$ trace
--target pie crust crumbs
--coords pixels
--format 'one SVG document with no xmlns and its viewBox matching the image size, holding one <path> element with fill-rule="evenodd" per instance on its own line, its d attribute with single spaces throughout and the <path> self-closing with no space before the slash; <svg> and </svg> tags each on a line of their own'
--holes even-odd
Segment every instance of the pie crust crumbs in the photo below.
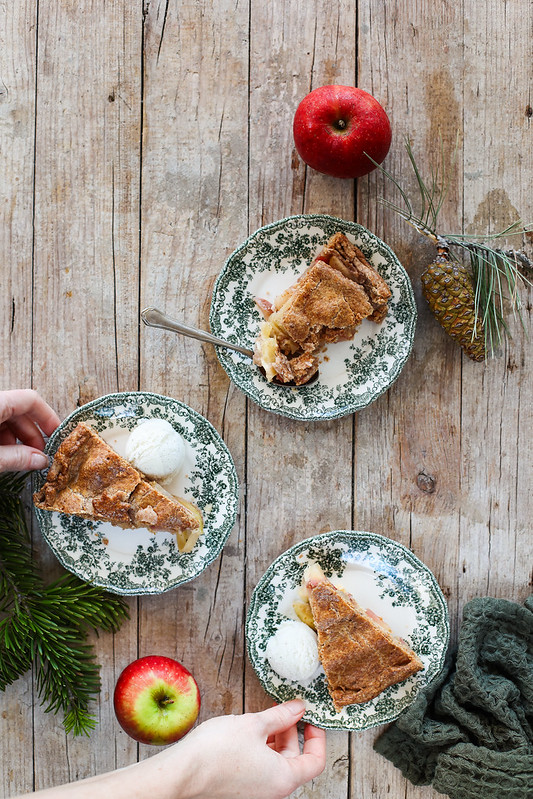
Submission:
<svg viewBox="0 0 533 799">
<path fill-rule="evenodd" d="M 379 324 L 385 318 L 391 293 L 387 283 L 369 263 L 362 252 L 342 233 L 338 232 L 331 237 L 326 245 L 295 283 L 280 295 L 272 304 L 259 297 L 255 302 L 265 318 L 255 345 L 254 363 L 264 369 L 268 381 L 275 379 L 282 383 L 293 382 L 298 386 L 308 382 L 318 369 L 318 352 L 325 344 L 352 339 L 362 320 L 367 318 Z"/>
<path fill-rule="evenodd" d="M 111 448 L 90 426 L 81 422 L 60 444 L 43 486 L 33 497 L 36 507 L 50 511 L 55 511 L 97 521 L 107 521 L 114 525 L 126 528 L 145 527 L 152 531 L 164 531 L 176 533 L 201 529 L 202 519 L 199 509 L 189 503 L 172 496 L 154 481 L 149 481 L 145 476 Z"/>
<path fill-rule="evenodd" d="M 373 618 L 356 601 L 351 595 L 335 586 L 326 577 L 316 579 L 310 578 L 307 583 L 308 596 L 314 623 L 318 636 L 319 657 L 327 679 L 327 686 L 336 710 L 340 711 L 346 705 L 365 703 L 379 695 L 385 688 L 403 681 L 423 668 L 422 662 L 406 643 L 392 633 L 377 617 Z"/>
</svg>

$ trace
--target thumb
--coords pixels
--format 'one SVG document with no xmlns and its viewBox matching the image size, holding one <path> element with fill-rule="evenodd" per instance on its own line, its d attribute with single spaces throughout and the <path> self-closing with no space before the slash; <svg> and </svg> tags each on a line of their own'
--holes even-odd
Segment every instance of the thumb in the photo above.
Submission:
<svg viewBox="0 0 533 799">
<path fill-rule="evenodd" d="M 302 717 L 306 709 L 304 701 L 300 699 L 294 699 L 260 712 L 256 715 L 267 737 L 285 731 L 296 724 Z"/>
<path fill-rule="evenodd" d="M 19 444 L 0 446 L 0 472 L 37 470 L 47 468 L 49 464 L 49 459 L 43 452 L 35 448 Z"/>
</svg>

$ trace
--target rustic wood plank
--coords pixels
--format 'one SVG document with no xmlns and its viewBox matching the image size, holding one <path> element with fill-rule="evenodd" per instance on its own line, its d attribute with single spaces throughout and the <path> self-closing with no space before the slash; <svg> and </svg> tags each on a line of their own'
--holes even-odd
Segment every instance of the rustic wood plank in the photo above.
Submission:
<svg viewBox="0 0 533 799">
<path fill-rule="evenodd" d="M 33 0 L 27 2 L 0 5 L 0 151 L 2 159 L 2 179 L 0 183 L 0 206 L 2 223 L 0 227 L 0 269 L 1 273 L 0 312 L 0 364 L 0 389 L 31 386 L 32 374 L 31 344 L 32 340 L 32 246 L 35 74 L 36 25 L 37 9 Z M 0 796 L 15 795 L 31 788 L 33 784 L 32 719 L 32 676 L 30 671 L 0 695 L 0 761 L 1 765 Z"/>
<path fill-rule="evenodd" d="M 407 542 L 434 571 L 449 599 L 452 627 L 455 632 L 463 603 L 474 595 L 501 592 L 510 598 L 520 598 L 511 590 L 513 577 L 509 575 L 503 588 L 501 572 L 489 592 L 492 556 L 490 545 L 490 504 L 498 504 L 499 491 L 495 480 L 486 479 L 495 471 L 494 454 L 498 459 L 500 426 L 506 414 L 502 390 L 487 392 L 487 381 L 495 366 L 473 364 L 445 340 L 423 305 L 423 315 L 408 370 L 408 384 L 402 375 L 387 404 L 389 423 L 393 421 L 400 467 L 400 497 L 393 484 L 385 487 L 400 506 L 399 520 L 395 507 L 393 512 L 395 528 L 403 516 L 404 530 L 413 530 Z M 462 180 L 458 163 L 453 193 L 442 217 L 443 226 L 456 231 L 462 223 L 462 201 L 467 209 L 474 162 L 479 170 L 479 141 L 485 139 L 472 115 L 473 92 L 464 103 L 464 126 L 462 116 L 461 77 L 465 75 L 465 85 L 479 83 L 488 72 L 491 55 L 476 58 L 466 70 L 463 64 L 459 7 L 457 19 L 440 20 L 447 30 L 445 66 L 430 63 L 437 33 L 426 23 L 396 6 L 394 39 L 402 44 L 402 54 L 388 42 L 387 52 L 392 63 L 411 61 L 411 80 L 406 80 L 406 71 L 399 70 L 404 86 L 387 81 L 395 112 L 397 98 L 405 97 L 406 107 L 400 115 L 402 131 L 413 136 L 415 145 L 425 134 L 428 154 L 440 131 L 449 154 L 457 133 L 464 135 L 465 175 Z M 503 501 L 502 528 L 491 539 L 507 559 L 508 575 L 515 574 L 516 543 L 509 503 Z M 386 240 L 399 243 L 398 252 L 405 251 L 410 263 L 417 254 L 427 263 L 427 247 L 402 246 L 402 230 L 395 231 L 384 225 Z M 492 15 L 490 11 L 476 7 L 476 22 L 471 20 L 473 6 L 466 15 L 473 41 Z M 514 453 L 505 458 L 507 470 L 503 484 L 514 498 L 518 477 Z M 436 478 L 435 492 L 425 496 L 417 491 L 416 473 Z M 511 29 L 494 17 L 493 45 L 503 47 Z M 383 792 L 390 779 L 400 786 L 387 763 L 374 790 Z M 406 796 L 434 796 L 432 789 L 416 790 L 407 783 Z M 516 395 L 507 419 L 519 418 Z M 504 141 L 498 142 L 500 163 L 504 163 Z M 517 442 L 516 426 L 509 437 L 513 451 Z M 500 72 L 501 88 L 509 79 L 509 73 Z M 395 452 L 387 437 L 383 453 Z M 489 446 L 486 441 L 487 423 L 493 431 Z M 475 442 L 475 453 L 468 457 L 469 441 Z M 523 382 L 526 371 L 520 370 L 515 382 Z M 501 367 L 493 381 L 501 387 Z M 526 574 L 518 592 L 525 596 Z M 400 407 L 390 407 L 398 392 Z M 428 159 L 422 155 L 421 166 L 427 169 Z M 492 174 L 487 163 L 481 173 Z M 396 174 L 405 175 L 395 162 Z M 408 20 L 401 31 L 400 20 Z M 372 795 L 367 782 L 366 795 Z M 391 482 L 396 470 L 391 469 Z"/>
<path fill-rule="evenodd" d="M 62 416 L 92 398 L 120 389 L 137 387 L 139 161 L 142 9 L 127 2 L 108 4 L 92 3 L 81 5 L 52 1 L 39 3 L 38 38 L 35 204 L 34 385 L 42 387 Z M 109 699 L 117 676 L 113 636 L 100 636 L 96 651 L 102 666 L 102 692 L 97 709 L 99 724 L 88 743 L 85 738 L 66 738 L 59 719 L 45 714 L 36 706 L 34 724 L 36 789 L 83 777 L 124 765 L 136 757 L 136 744 L 119 734 Z M 132 619 L 116 639 L 122 655 L 133 658 L 136 652 L 136 601 L 132 601 Z M 40 558 L 51 575 L 60 572 L 54 558 L 43 545 Z"/>
<path fill-rule="evenodd" d="M 145 61 L 144 91 L 141 304 L 155 305 L 187 323 L 207 329 L 212 285 L 228 254 L 246 237 L 247 196 L 248 10 L 247 3 L 189 3 L 174 5 L 156 1 L 147 8 L 144 45 Z M 244 646 L 242 621 L 243 599 L 244 520 L 241 516 L 221 556 L 199 578 L 161 597 L 141 599 L 139 642 L 140 653 L 157 652 L 175 657 L 190 669 L 199 683 L 202 699 L 201 719 L 222 713 L 241 712 Z M 242 485 L 245 457 L 244 396 L 230 385 L 211 346 L 156 330 L 145 330 L 141 339 L 141 387 L 178 398 L 206 416 L 223 436 L 233 456 Z M 141 758 L 152 754 L 152 748 L 141 747 Z"/>
<path fill-rule="evenodd" d="M 307 169 L 295 152 L 292 134 L 292 122 L 298 103 L 312 88 L 330 83 L 353 84 L 355 77 L 355 10 L 352 3 L 341 2 L 333 5 L 318 0 L 312 3 L 298 4 L 252 2 L 251 19 L 250 101 L 250 230 L 292 213 L 311 212 L 331 213 L 342 218 L 353 218 L 354 181 L 337 181 Z M 250 403 L 248 411 L 247 514 L 247 594 L 248 600 L 258 580 L 275 557 L 298 541 L 326 530 L 351 528 L 352 522 L 352 439 L 353 421 L 351 417 L 327 423 L 301 423 L 274 416 Z M 348 754 L 348 734 L 331 732 L 328 736 L 328 764 L 324 773 L 312 783 L 296 792 L 297 796 L 323 795 L 341 797 L 347 794 Z M 249 709 L 264 707 L 268 702 L 249 665 L 246 675 L 246 702 Z"/>
<path fill-rule="evenodd" d="M 394 249 L 412 277 L 420 315 L 412 355 L 400 377 L 389 392 L 357 417 L 357 437 L 359 452 L 356 482 L 358 527 L 382 533 L 410 547 L 434 572 L 447 598 L 454 632 L 458 601 L 455 589 L 460 543 L 460 499 L 461 353 L 434 321 L 421 294 L 419 276 L 435 253 L 400 219 L 378 207 L 378 197 L 400 200 L 379 172 L 359 181 L 358 206 L 359 220 L 383 238 Z M 462 3 L 442 7 L 437 15 L 429 15 L 425 7 L 399 0 L 386 6 L 374 2 L 360 9 L 358 84 L 378 98 L 389 112 L 393 131 L 393 143 L 385 165 L 416 201 L 416 183 L 405 153 L 404 136 L 410 136 L 422 174 L 427 174 L 440 155 L 440 140 L 445 158 L 450 158 L 462 129 L 462 103 L 459 89 L 463 71 L 462 24 Z M 377 795 L 436 796 L 432 788 L 415 790 L 390 763 L 373 752 L 372 745 L 379 731 L 368 731 L 352 751 L 352 759 L 361 763 L 361 769 L 353 769 L 353 792 L 362 798 Z M 461 225 L 462 164 L 457 160 L 451 173 L 450 187 L 440 220 L 446 230 Z M 445 41 L 444 47 L 435 47 L 435 42 Z"/>
<path fill-rule="evenodd" d="M 520 600 L 532 590 L 531 491 L 531 296 L 527 297 L 524 315 L 529 341 L 513 322 L 513 342 L 487 366 L 471 363 L 440 330 L 420 293 L 419 277 L 434 248 L 376 200 L 395 197 L 390 183 L 377 173 L 357 182 L 334 180 L 306 168 L 294 151 L 291 120 L 299 100 L 313 87 L 335 82 L 358 85 L 376 95 L 390 114 L 395 138 L 385 165 L 414 196 L 417 188 L 401 140 L 408 133 L 424 174 L 438 154 L 440 136 L 447 158 L 459 141 L 449 195 L 441 216 L 443 229 L 493 232 L 519 217 L 531 222 L 531 113 L 530 4 L 464 1 L 435 8 L 402 0 L 361 4 L 352 0 L 260 3 L 256 0 L 116 3 L 28 0 L 0 6 L 0 151 L 2 155 L 0 250 L 1 388 L 32 385 L 63 415 L 90 399 L 110 391 L 140 388 L 175 396 L 206 415 L 224 437 L 234 457 L 242 487 L 240 518 L 221 557 L 194 581 L 165 595 L 130 601 L 132 618 L 117 635 L 94 639 L 104 682 L 97 708 L 100 724 L 90 739 L 65 738 L 59 719 L 42 713 L 30 674 L 0 695 L 1 797 L 104 771 L 153 754 L 153 747 L 137 747 L 116 724 L 110 699 L 120 670 L 139 655 L 157 652 L 182 659 L 199 680 L 203 701 L 201 717 L 269 705 L 245 655 L 243 620 L 251 591 L 272 560 L 295 542 L 323 530 L 352 527 L 378 532 L 407 544 L 434 571 L 448 599 L 454 638 L 464 602 L 485 593 Z M 361 222 L 391 244 L 413 279 L 420 315 L 413 355 L 393 388 L 360 414 L 334 422 L 302 424 L 265 413 L 230 385 L 210 346 L 138 326 L 140 308 L 153 303 L 189 323 L 207 328 L 212 285 L 227 255 L 258 226 L 300 211 L 329 213 Z M 432 788 L 415 788 L 371 748 L 379 729 L 359 734 L 329 733 L 326 772 L 294 796 L 437 798 Z M 38 558 L 52 576 L 61 570 L 37 534 Z M 531 255 L 532 240 L 519 242 Z"/>
<path fill-rule="evenodd" d="M 0 7 L 0 152 L 2 156 L 2 179 L 0 183 L 0 207 L 2 211 L 2 224 L 0 228 L 0 261 L 2 273 L 2 290 L 0 298 L 0 318 L 2 333 L 0 340 L 0 358 L 2 365 L 0 380 L 0 388 L 30 387 L 31 383 L 31 321 L 33 182 L 35 77 L 35 28 L 37 12 L 35 0 L 28 0 L 13 7 L 6 3 Z"/>
<path fill-rule="evenodd" d="M 525 291 L 524 334 L 517 319 L 511 323 L 513 338 L 485 368 L 476 369 L 474 364 L 464 363 L 463 375 L 462 418 L 462 487 L 465 500 L 461 522 L 462 562 L 459 572 L 459 587 L 462 603 L 475 595 L 488 594 L 521 601 L 531 592 L 533 553 L 531 534 L 531 480 L 533 472 L 530 446 L 532 425 L 531 296 Z M 464 70 L 464 222 L 466 231 L 481 234 L 495 234 L 521 218 L 527 223 L 533 219 L 531 188 L 533 157 L 531 145 L 530 91 L 533 74 L 528 31 L 533 23 L 532 5 L 488 3 L 482 8 L 469 0 L 465 0 L 465 52 L 477 68 Z M 533 245 L 520 237 L 508 237 L 503 246 L 525 247 L 531 258 Z M 474 33 L 484 29 L 485 47 Z"/>
</svg>

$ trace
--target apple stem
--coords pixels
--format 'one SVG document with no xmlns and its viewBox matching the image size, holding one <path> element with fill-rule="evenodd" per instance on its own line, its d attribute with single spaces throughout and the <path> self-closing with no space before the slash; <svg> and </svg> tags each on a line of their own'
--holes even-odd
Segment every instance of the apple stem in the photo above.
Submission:
<svg viewBox="0 0 533 799">
<path fill-rule="evenodd" d="M 343 119 L 338 119 L 336 123 L 337 128 L 341 130 L 345 129 L 347 124 L 345 120 Z"/>
<path fill-rule="evenodd" d="M 165 707 L 168 705 L 175 703 L 174 702 L 174 700 L 170 698 L 166 697 L 164 697 L 164 698 L 160 700 L 160 706 Z"/>
</svg>

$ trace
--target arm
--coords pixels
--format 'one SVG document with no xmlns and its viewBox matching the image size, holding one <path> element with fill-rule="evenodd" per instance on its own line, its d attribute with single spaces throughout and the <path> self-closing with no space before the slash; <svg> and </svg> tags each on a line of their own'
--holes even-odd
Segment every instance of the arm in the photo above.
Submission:
<svg viewBox="0 0 533 799">
<path fill-rule="evenodd" d="M 43 453 L 44 445 L 43 433 L 49 436 L 60 423 L 59 417 L 35 391 L 27 389 L 0 391 L 0 473 L 6 471 L 22 471 L 47 468 L 49 458 Z"/>
<path fill-rule="evenodd" d="M 192 799 L 283 799 L 299 786 L 319 775 L 325 767 L 325 732 L 309 725 L 305 727 L 303 753 L 300 752 L 296 725 L 306 709 L 302 700 L 293 700 L 258 713 L 219 717 L 206 721 L 186 736 L 183 740 L 148 759 L 121 770 L 60 787 L 45 790 L 33 795 L 41 799 Z"/>
</svg>

